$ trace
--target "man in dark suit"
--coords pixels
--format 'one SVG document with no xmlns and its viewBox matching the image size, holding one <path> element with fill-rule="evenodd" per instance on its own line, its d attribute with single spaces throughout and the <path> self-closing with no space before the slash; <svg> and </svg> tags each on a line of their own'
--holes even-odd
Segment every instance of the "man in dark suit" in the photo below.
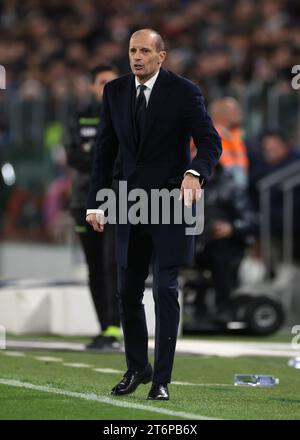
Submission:
<svg viewBox="0 0 300 440">
<path fill-rule="evenodd" d="M 160 67 L 166 56 L 163 39 L 157 32 L 150 29 L 141 29 L 130 37 L 129 56 L 132 73 L 111 82 L 105 86 L 101 121 L 88 200 L 87 220 L 96 231 L 103 232 L 104 224 L 98 221 L 96 196 L 98 191 L 110 186 L 115 160 L 119 151 L 120 163 L 120 179 L 127 182 L 128 189 L 141 188 L 148 192 L 154 189 L 180 189 L 185 204 L 190 205 L 200 197 L 201 189 L 211 174 L 221 154 L 221 141 L 206 111 L 200 90 L 194 83 Z M 149 400 L 169 400 L 168 384 L 171 378 L 179 321 L 179 309 L 177 285 L 178 267 L 192 261 L 194 237 L 185 233 L 186 224 L 160 224 L 117 224 L 118 299 L 123 330 L 127 365 L 128 369 L 123 378 L 112 390 L 113 395 L 124 395 L 132 392 L 142 383 L 146 384 L 152 380 L 152 386 L 148 395 Z M 153 291 L 156 319 L 155 346 L 155 360 L 153 371 L 148 359 L 148 336 L 144 309 L 142 301 L 145 284 L 151 260 L 153 267 Z M 190 139 L 192 135 L 198 151 L 194 159 L 190 159 Z"/>
</svg>

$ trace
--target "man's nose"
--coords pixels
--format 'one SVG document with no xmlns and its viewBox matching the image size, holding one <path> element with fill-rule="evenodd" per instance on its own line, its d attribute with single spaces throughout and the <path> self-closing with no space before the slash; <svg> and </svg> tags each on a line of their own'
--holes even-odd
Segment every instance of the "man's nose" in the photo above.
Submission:
<svg viewBox="0 0 300 440">
<path fill-rule="evenodd" d="M 141 53 L 140 52 L 136 52 L 134 55 L 134 61 L 140 61 L 141 59 Z"/>
</svg>

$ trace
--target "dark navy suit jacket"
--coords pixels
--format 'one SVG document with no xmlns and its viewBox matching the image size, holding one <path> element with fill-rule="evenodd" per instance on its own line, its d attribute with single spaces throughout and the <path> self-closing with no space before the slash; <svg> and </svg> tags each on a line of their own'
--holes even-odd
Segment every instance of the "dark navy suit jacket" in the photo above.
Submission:
<svg viewBox="0 0 300 440">
<path fill-rule="evenodd" d="M 189 168 L 199 172 L 204 181 L 208 180 L 221 154 L 221 141 L 205 108 L 203 97 L 198 87 L 190 81 L 171 72 L 161 68 L 148 102 L 145 125 L 138 146 L 134 121 L 134 103 L 136 98 L 135 79 L 133 74 L 128 74 L 110 82 L 105 86 L 98 140 L 96 146 L 90 188 L 87 205 L 87 209 L 98 208 L 99 204 L 96 200 L 98 190 L 111 187 L 114 164 L 119 150 L 121 159 L 121 180 L 127 181 L 129 189 L 138 187 L 147 190 L 158 188 L 179 188 L 185 173 Z M 190 262 L 193 256 L 193 236 L 185 236 L 185 225 L 174 225 L 155 225 L 151 226 L 155 253 L 159 259 L 161 266 L 177 265 Z M 126 225 L 117 225 L 117 261 L 126 267 L 130 226 Z M 191 162 L 190 155 L 190 140 L 192 136 L 198 152 Z"/>
</svg>

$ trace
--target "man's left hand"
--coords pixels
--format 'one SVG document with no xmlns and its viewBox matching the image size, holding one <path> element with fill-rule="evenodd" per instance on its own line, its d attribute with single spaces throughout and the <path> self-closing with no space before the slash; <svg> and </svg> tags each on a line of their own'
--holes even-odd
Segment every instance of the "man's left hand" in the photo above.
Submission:
<svg viewBox="0 0 300 440">
<path fill-rule="evenodd" d="M 184 203 L 187 207 L 191 207 L 193 202 L 197 202 L 201 197 L 201 188 L 199 178 L 190 173 L 187 173 L 184 178 L 181 185 L 180 192 L 180 201 L 183 197 Z"/>
</svg>

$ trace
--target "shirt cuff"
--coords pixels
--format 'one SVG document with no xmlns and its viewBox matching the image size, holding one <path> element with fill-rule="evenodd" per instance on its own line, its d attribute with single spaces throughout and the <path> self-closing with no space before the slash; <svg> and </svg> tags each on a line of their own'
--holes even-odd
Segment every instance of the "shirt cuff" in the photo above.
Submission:
<svg viewBox="0 0 300 440">
<path fill-rule="evenodd" d="M 87 209 L 86 214 L 87 217 L 89 214 L 93 214 L 93 213 L 101 215 L 104 215 L 104 211 L 99 209 Z"/>
<path fill-rule="evenodd" d="M 196 171 L 192 169 L 187 170 L 184 174 L 185 175 L 188 173 L 190 173 L 198 177 L 200 177 L 200 174 Z"/>
<path fill-rule="evenodd" d="M 197 177 L 199 177 L 199 180 L 201 188 L 203 187 L 205 180 L 198 172 L 192 169 L 188 169 L 184 174 L 184 176 L 188 173 L 192 174 Z"/>
</svg>

